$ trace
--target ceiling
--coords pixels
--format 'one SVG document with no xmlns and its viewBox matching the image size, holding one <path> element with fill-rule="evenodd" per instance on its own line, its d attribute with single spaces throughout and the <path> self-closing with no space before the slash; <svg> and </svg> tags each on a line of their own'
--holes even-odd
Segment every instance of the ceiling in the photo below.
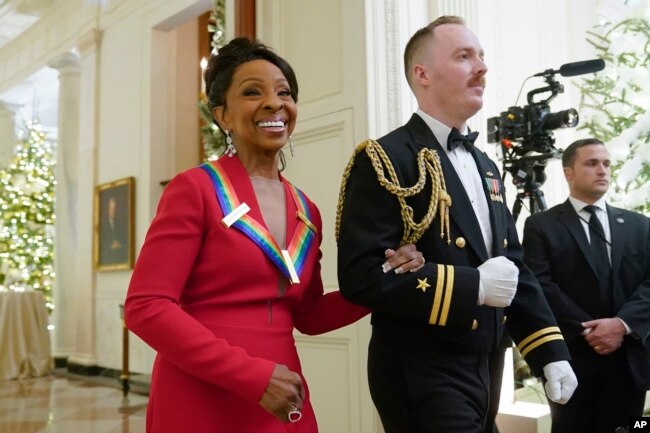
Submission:
<svg viewBox="0 0 650 433">
<path fill-rule="evenodd" d="M 49 130 L 55 130 L 57 123 L 58 75 L 56 71 L 49 68 L 43 68 L 10 89 L 0 93 L 0 101 L 16 112 L 16 124 L 18 129 L 22 128 L 27 122 L 37 119 Z M 0 50 L 6 44 L 17 37 L 35 23 L 57 0 L 0 0 Z"/>
<path fill-rule="evenodd" d="M 54 3 L 54 0 L 0 0 L 0 48 L 11 40 L 19 35 L 38 20 L 40 14 L 42 13 Z"/>
</svg>

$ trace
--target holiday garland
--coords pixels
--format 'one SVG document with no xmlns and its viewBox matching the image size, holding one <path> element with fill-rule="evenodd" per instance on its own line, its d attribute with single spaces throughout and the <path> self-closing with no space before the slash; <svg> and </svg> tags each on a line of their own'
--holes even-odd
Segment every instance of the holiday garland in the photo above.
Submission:
<svg viewBox="0 0 650 433">
<path fill-rule="evenodd" d="M 208 161 L 213 160 L 223 153 L 225 146 L 225 136 L 221 130 L 213 120 L 212 114 L 208 107 L 206 94 L 202 94 L 199 99 L 198 105 L 200 117 L 202 121 L 202 125 L 200 131 L 203 145 L 204 161 Z M 225 18 L 225 0 L 213 0 L 214 6 L 209 19 L 208 28 L 208 32 L 212 34 L 211 45 L 213 52 L 225 44 L 225 32 L 224 28 Z"/>
</svg>

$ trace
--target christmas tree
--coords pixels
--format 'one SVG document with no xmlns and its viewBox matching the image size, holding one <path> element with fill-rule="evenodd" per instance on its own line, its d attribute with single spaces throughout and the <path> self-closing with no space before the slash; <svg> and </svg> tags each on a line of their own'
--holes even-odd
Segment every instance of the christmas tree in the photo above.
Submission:
<svg viewBox="0 0 650 433">
<path fill-rule="evenodd" d="M 203 146 L 204 161 L 208 161 L 216 159 L 222 154 L 226 145 L 225 140 L 225 135 L 213 120 L 212 115 L 208 107 L 207 96 L 202 92 L 198 104 L 201 121 L 201 126 L 200 130 Z M 225 0 L 213 0 L 213 9 L 211 12 L 207 30 L 211 35 L 211 45 L 213 52 L 224 45 L 225 35 L 224 22 L 225 24 Z M 207 65 L 207 59 L 203 60 L 201 65 L 203 71 Z"/>
<path fill-rule="evenodd" d="M 12 164 L 0 172 L 0 286 L 6 290 L 24 291 L 29 290 L 38 290 L 43 291 L 49 311 L 53 308 L 52 297 L 52 289 L 54 277 L 53 254 L 55 187 L 56 182 L 54 178 L 55 160 L 54 143 L 48 140 L 39 123 L 35 122 L 27 125 L 24 137 L 19 141 Z"/>
<path fill-rule="evenodd" d="M 612 160 L 612 187 L 609 192 L 610 201 L 618 204 L 622 207 L 636 210 L 650 216 L 650 111 L 646 110 L 650 103 L 650 75 L 648 71 L 650 64 L 650 21 L 635 9 L 630 8 L 627 16 L 613 23 L 609 22 L 595 27 L 588 35 L 587 39 L 595 48 L 598 54 L 606 63 L 606 69 L 592 78 L 582 80 L 580 85 L 581 97 L 581 115 L 585 120 L 579 128 L 588 130 L 590 135 L 599 139 L 606 144 Z"/>
</svg>

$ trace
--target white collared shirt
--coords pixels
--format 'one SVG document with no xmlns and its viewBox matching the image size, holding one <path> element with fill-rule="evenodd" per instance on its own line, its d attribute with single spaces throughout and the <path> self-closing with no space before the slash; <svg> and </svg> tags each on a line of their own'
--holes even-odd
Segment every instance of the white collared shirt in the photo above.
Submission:
<svg viewBox="0 0 650 433">
<path fill-rule="evenodd" d="M 452 151 L 447 150 L 447 143 L 451 128 L 443 124 L 429 115 L 419 109 L 415 112 L 423 119 L 445 151 L 460 179 L 470 201 L 478 221 L 489 258 L 492 258 L 492 243 L 493 235 L 491 227 L 489 209 L 482 182 L 476 162 L 470 153 L 466 150 L 464 146 L 458 146 Z M 467 134 L 467 130 L 460 133 Z"/>
<path fill-rule="evenodd" d="M 606 240 L 608 254 L 611 264 L 611 235 L 606 207 L 606 202 L 603 196 L 592 205 L 597 207 L 596 215 L 603 228 L 604 233 Z M 589 227 L 589 220 L 592 214 L 585 210 L 584 209 L 588 204 L 576 198 L 569 196 L 569 200 L 579 217 L 588 240 L 591 243 Z"/>
</svg>

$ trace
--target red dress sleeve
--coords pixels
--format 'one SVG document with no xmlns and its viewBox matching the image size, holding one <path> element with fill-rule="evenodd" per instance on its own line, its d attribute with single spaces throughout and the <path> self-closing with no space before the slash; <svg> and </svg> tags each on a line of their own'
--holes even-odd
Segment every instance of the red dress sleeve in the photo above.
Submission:
<svg viewBox="0 0 650 433">
<path fill-rule="evenodd" d="M 319 249 L 311 279 L 305 290 L 302 300 L 297 305 L 294 312 L 294 323 L 297 330 L 308 335 L 316 335 L 334 330 L 355 322 L 372 311 L 365 307 L 353 304 L 342 297 L 338 290 L 332 292 L 324 293 L 323 283 L 322 283 L 320 262 L 322 254 L 320 250 L 322 239 L 322 222 L 320 214 L 316 206 L 310 202 L 310 211 L 314 219 L 318 232 L 317 244 Z"/>
</svg>

